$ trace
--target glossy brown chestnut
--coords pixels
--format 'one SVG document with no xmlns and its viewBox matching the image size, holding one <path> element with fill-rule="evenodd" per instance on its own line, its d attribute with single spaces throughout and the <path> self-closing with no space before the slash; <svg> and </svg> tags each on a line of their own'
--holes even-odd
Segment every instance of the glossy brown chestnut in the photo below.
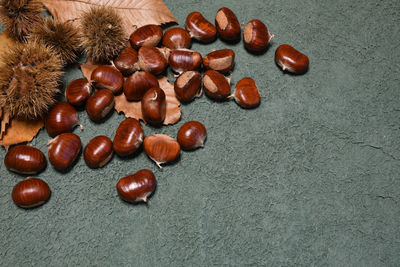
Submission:
<svg viewBox="0 0 400 267">
<path fill-rule="evenodd" d="M 153 192 L 156 186 L 156 179 L 154 174 L 151 170 L 143 169 L 135 173 L 120 179 L 117 184 L 117 191 L 120 197 L 125 201 L 133 203 L 142 201 L 147 202 L 149 197 Z"/>
<path fill-rule="evenodd" d="M 69 83 L 65 91 L 65 96 L 68 102 L 72 105 L 78 107 L 83 107 L 86 101 L 89 97 L 91 93 L 92 89 L 91 85 L 86 78 L 80 78 L 82 79 L 77 79 Z"/>
<path fill-rule="evenodd" d="M 155 87 L 159 87 L 159 83 L 157 78 L 152 74 L 148 72 L 142 71 L 137 71 L 127 78 L 125 82 L 123 90 L 127 100 L 130 101 L 140 101 L 148 89 Z"/>
<path fill-rule="evenodd" d="M 22 174 L 35 174 L 40 172 L 44 170 L 47 164 L 45 156 L 40 150 L 31 146 L 23 145 L 18 145 L 9 149 L 5 156 L 4 163 L 7 169 L 14 172 Z"/>
<path fill-rule="evenodd" d="M 119 70 L 112 66 L 105 65 L 97 67 L 93 72 L 92 71 L 91 78 L 94 86 L 98 89 L 107 89 L 111 90 L 114 94 L 118 94 L 122 91 L 123 83 L 124 85 L 124 80 L 123 76 Z"/>
<path fill-rule="evenodd" d="M 205 126 L 201 123 L 197 121 L 189 121 L 182 125 L 179 130 L 177 136 L 177 140 L 183 150 L 193 150 L 200 147 L 203 147 L 205 139 L 206 139 L 207 133 Z"/>
<path fill-rule="evenodd" d="M 76 134 L 70 133 L 63 133 L 48 142 L 48 157 L 50 162 L 57 170 L 61 171 L 65 170 L 70 167 L 77 158 L 81 149 L 82 144 L 80 138 Z"/>
<path fill-rule="evenodd" d="M 255 52 L 259 52 L 264 51 L 267 47 L 270 41 L 273 37 L 275 35 L 271 35 L 268 30 L 264 23 L 257 19 L 254 19 L 249 22 L 245 27 L 243 34 L 244 42 L 246 48 L 250 51 Z"/>
<path fill-rule="evenodd" d="M 189 71 L 196 70 L 200 68 L 202 62 L 202 58 L 200 54 L 200 53 L 186 49 L 177 49 L 173 51 L 172 51 L 169 57 L 169 63 L 171 68 L 174 72 L 181 73 L 185 71 Z"/>
<path fill-rule="evenodd" d="M 132 33 L 129 40 L 133 48 L 138 49 L 143 46 L 152 46 L 154 47 L 158 45 L 163 36 L 163 32 L 161 28 L 158 26 L 153 24 L 149 24 L 149 25 L 142 26 Z"/>
<path fill-rule="evenodd" d="M 47 183 L 40 179 L 36 178 L 29 177 L 24 180 L 16 184 L 12 191 L 12 198 L 14 203 L 18 206 L 22 208 L 31 208 L 39 206 L 45 203 L 49 199 L 51 192 L 49 187 Z"/>
<path fill-rule="evenodd" d="M 93 95 L 88 98 L 86 105 L 86 109 L 87 113 L 92 120 L 95 121 L 99 121 L 107 116 L 109 113 L 113 108 L 115 104 L 115 99 L 113 94 L 111 90 L 105 89 L 101 89 L 96 91 Z"/>
<path fill-rule="evenodd" d="M 252 78 L 247 77 L 242 79 L 237 83 L 237 84 L 234 90 L 233 96 L 237 104 L 243 108 L 253 108 L 257 107 L 260 103 L 261 99 L 259 92 L 259 91 L 255 82 Z"/>
<path fill-rule="evenodd" d="M 141 101 L 141 108 L 143 117 L 146 122 L 152 125 L 156 126 L 160 126 L 164 120 L 166 115 L 166 96 L 163 90 L 155 87 L 148 90 L 144 95 Z"/>
<path fill-rule="evenodd" d="M 205 72 L 203 79 L 203 87 L 206 94 L 209 97 L 216 100 L 222 100 L 227 98 L 230 94 L 231 88 L 230 90 L 230 85 L 228 81 L 225 77 L 225 76 L 218 72 L 213 70 L 209 70 Z"/>
<path fill-rule="evenodd" d="M 136 71 L 138 58 L 138 54 L 136 50 L 130 47 L 126 47 L 121 53 L 114 61 L 114 64 L 117 69 L 125 76 L 129 76 L 130 75 L 135 71 Z"/>
<path fill-rule="evenodd" d="M 171 49 L 187 48 L 187 49 L 191 47 L 191 42 L 192 44 L 191 38 L 189 32 L 184 29 L 176 27 L 175 28 L 171 28 L 165 31 L 162 41 L 162 45 Z"/>
<path fill-rule="evenodd" d="M 78 114 L 76 110 L 73 106 L 66 102 L 58 102 L 50 111 L 47 116 L 46 121 L 46 129 L 49 135 L 53 137 L 62 133 L 72 131 L 75 126 L 80 125 L 79 122 Z M 81 125 L 81 129 L 83 129 L 82 127 Z"/>
<path fill-rule="evenodd" d="M 159 49 L 155 47 L 141 47 L 138 52 L 139 58 L 138 62 L 141 70 L 149 72 L 155 75 L 159 75 L 160 74 L 164 71 L 168 64 L 167 59 L 168 59 L 167 55 L 163 54 L 162 50 Z"/>
<path fill-rule="evenodd" d="M 200 96 L 201 93 L 202 77 L 201 73 L 197 71 L 186 71 L 188 72 L 183 72 L 176 80 L 174 84 L 174 87 L 175 93 L 178 99 L 182 102 L 188 102 L 192 100 L 197 96 Z"/>
<path fill-rule="evenodd" d="M 178 142 L 173 138 L 169 136 L 162 134 L 156 134 L 145 137 L 143 145 L 144 145 L 144 149 L 147 155 L 156 163 L 158 167 L 162 168 L 161 165 L 162 164 L 173 161 L 180 155 L 180 146 Z"/>
<path fill-rule="evenodd" d="M 192 37 L 201 42 L 205 43 L 209 43 L 215 40 L 217 35 L 217 31 L 215 27 L 212 23 L 205 19 L 201 13 L 197 12 L 192 12 L 187 16 L 185 24 L 186 28 L 189 32 L 191 36 Z"/>
<path fill-rule="evenodd" d="M 309 61 L 308 57 L 291 46 L 287 44 L 281 44 L 277 49 L 275 53 L 275 60 L 277 64 L 277 65 L 281 67 L 283 71 L 287 70 L 288 71 L 295 74 L 302 74 L 306 72 L 307 72 L 309 65 Z"/>
<path fill-rule="evenodd" d="M 88 142 L 84 149 L 83 156 L 84 154 L 84 159 L 87 165 L 91 168 L 99 168 L 105 166 L 109 162 L 112 157 L 113 153 L 113 146 L 112 142 L 108 137 L 104 136 L 96 136 Z"/>
<path fill-rule="evenodd" d="M 116 131 L 113 142 L 113 148 L 116 154 L 120 156 L 127 156 L 133 154 L 141 145 L 143 141 L 144 136 L 144 132 L 142 127 L 140 123 L 137 119 L 132 118 L 128 118 L 121 122 Z"/>
<path fill-rule="evenodd" d="M 215 22 L 216 28 L 221 38 L 222 39 L 226 41 L 236 41 L 240 40 L 241 36 L 241 30 L 239 22 L 235 14 L 228 8 L 224 7 L 219 9 L 216 15 Z"/>
<path fill-rule="evenodd" d="M 206 55 L 203 59 L 203 64 L 206 69 L 210 69 L 218 71 L 223 73 L 227 73 L 232 70 L 233 66 L 234 66 L 235 54 L 233 50 L 229 49 L 223 49 L 221 50 L 217 50 L 210 53 Z"/>
</svg>

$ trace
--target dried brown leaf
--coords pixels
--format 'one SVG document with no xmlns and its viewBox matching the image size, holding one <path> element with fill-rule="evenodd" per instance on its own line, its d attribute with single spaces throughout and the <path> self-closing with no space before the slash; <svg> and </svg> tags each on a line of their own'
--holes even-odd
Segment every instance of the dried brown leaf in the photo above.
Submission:
<svg viewBox="0 0 400 267">
<path fill-rule="evenodd" d="M 161 0 L 133 0 L 129 1 L 123 0 L 42 0 L 42 2 L 52 15 L 56 18 L 64 22 L 69 20 L 76 21 L 80 16 L 81 12 L 87 10 L 92 6 L 106 5 L 116 9 L 123 19 L 124 27 L 128 35 L 133 32 L 136 26 L 138 27 L 149 24 L 155 24 L 159 25 L 172 22 L 177 22 L 177 20 Z"/>
<path fill-rule="evenodd" d="M 6 133 L 0 141 L 0 145 L 4 146 L 7 149 L 10 145 L 17 144 L 30 141 L 36 136 L 40 129 L 44 126 L 44 120 L 27 121 L 25 120 L 11 119 L 9 126 Z"/>
<path fill-rule="evenodd" d="M 158 82 L 159 80 L 160 87 L 164 92 L 166 96 L 167 108 L 166 117 L 163 123 L 164 125 L 175 124 L 180 120 L 181 114 L 180 102 L 176 97 L 173 85 L 169 83 L 167 77 L 159 77 Z M 144 121 L 141 110 L 141 102 L 131 102 L 127 100 L 123 93 L 115 98 L 115 108 L 119 114 L 120 113 L 123 112 L 126 117 L 136 118 L 136 119 Z"/>
<path fill-rule="evenodd" d="M 1 121 L 0 128 L 0 140 L 2 140 L 8 126 L 10 121 L 10 116 L 9 112 L 5 110 L 2 108 L 0 108 L 0 117 Z"/>
</svg>

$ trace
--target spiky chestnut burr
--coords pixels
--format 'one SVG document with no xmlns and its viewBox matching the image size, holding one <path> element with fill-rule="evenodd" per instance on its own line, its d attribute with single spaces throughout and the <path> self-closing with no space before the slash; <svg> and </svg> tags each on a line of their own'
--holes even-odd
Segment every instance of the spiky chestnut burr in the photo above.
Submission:
<svg viewBox="0 0 400 267">
<path fill-rule="evenodd" d="M 81 43 L 88 57 L 92 59 L 96 63 L 108 63 L 118 55 L 122 51 L 126 44 L 127 38 L 123 26 L 122 20 L 118 13 L 112 8 L 104 6 L 100 6 L 98 7 L 91 7 L 88 11 L 84 12 L 80 20 L 81 30 L 82 34 Z"/>
<path fill-rule="evenodd" d="M 56 101 L 56 97 L 59 92 L 59 88 L 62 72 L 62 62 L 58 55 L 52 50 L 42 45 L 31 41 L 26 44 L 17 44 L 8 50 L 3 52 L 0 67 L 0 105 L 9 111 L 12 117 L 24 119 L 33 119 L 40 118 L 46 115 L 49 109 Z"/>
<path fill-rule="evenodd" d="M 44 19 L 43 23 L 37 24 L 33 28 L 31 34 L 29 35 L 29 39 L 36 42 L 44 45 L 53 49 L 58 54 L 65 65 L 71 63 L 75 61 L 80 48 L 80 37 L 77 28 L 70 22 L 61 22 L 50 17 Z"/>
<path fill-rule="evenodd" d="M 44 10 L 43 9 L 41 2 L 37 0 L 0 0 L 0 21 L 5 27 L 5 31 L 13 38 L 19 41 L 25 41 L 34 26 L 41 21 L 40 13 Z"/>
</svg>

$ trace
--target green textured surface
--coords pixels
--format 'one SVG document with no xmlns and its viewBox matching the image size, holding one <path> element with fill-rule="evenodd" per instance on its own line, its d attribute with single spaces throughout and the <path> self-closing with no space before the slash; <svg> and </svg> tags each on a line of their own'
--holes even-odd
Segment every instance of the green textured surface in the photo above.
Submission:
<svg viewBox="0 0 400 267">
<path fill-rule="evenodd" d="M 212 22 L 219 7 L 228 6 L 235 12 L 242 24 L 256 17 L 265 22 L 275 37 L 268 52 L 260 56 L 251 55 L 244 50 L 243 43 L 232 46 L 219 41 L 208 45 L 194 44 L 193 48 L 204 55 L 213 49 L 231 47 L 237 54 L 233 83 L 246 76 L 254 77 L 262 94 L 262 105 L 254 110 L 243 110 L 233 102 L 215 103 L 204 96 L 183 108 L 182 120 L 176 125 L 156 129 L 145 126 L 145 134 L 164 133 L 174 137 L 181 124 L 189 120 L 200 120 L 208 128 L 208 139 L 204 149 L 182 154 L 179 162 L 160 171 L 143 153 L 132 159 L 124 160 L 116 157 L 103 169 L 89 170 L 81 157 L 70 173 L 59 174 L 50 166 L 38 176 L 47 181 L 52 190 L 52 197 L 46 205 L 34 210 L 19 209 L 12 203 L 10 195 L 13 186 L 24 177 L 6 171 L 1 159 L 0 180 L 0 266 L 40 266 L 92 265 L 173 266 L 249 265 L 262 266 L 398 266 L 400 259 L 400 182 L 399 178 L 400 164 L 400 89 L 400 1 L 279 1 L 213 1 L 165 0 L 167 5 L 182 25 L 188 12 L 199 10 Z M 142 168 L 148 168 L 154 171 L 158 180 L 158 186 L 149 206 L 126 204 L 118 198 L 115 186 L 118 179 Z M 311 68 L 306 75 L 297 77 L 282 73 L 274 64 L 274 51 L 280 43 L 288 43 L 310 56 Z M 95 135 L 113 136 L 116 127 L 124 118 L 115 113 L 103 124 L 92 123 L 85 112 L 79 113 L 85 132 L 76 131 L 84 144 Z M 47 132 L 42 131 L 32 144 L 46 153 Z M 65 75 L 65 83 L 82 76 L 78 68 L 70 68 Z M 5 151 L 0 149 L 0 158 L 4 159 Z"/>
</svg>

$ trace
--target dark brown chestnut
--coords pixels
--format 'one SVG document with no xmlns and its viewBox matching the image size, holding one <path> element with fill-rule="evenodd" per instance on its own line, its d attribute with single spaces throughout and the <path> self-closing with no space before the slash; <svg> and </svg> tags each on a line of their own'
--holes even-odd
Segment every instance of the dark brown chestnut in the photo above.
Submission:
<svg viewBox="0 0 400 267">
<path fill-rule="evenodd" d="M 223 73 L 227 73 L 232 70 L 233 66 L 234 66 L 235 54 L 233 50 L 229 49 L 223 49 L 221 50 L 217 50 L 210 53 L 206 55 L 203 59 L 203 64 L 206 69 L 210 69 L 218 71 Z"/>
<path fill-rule="evenodd" d="M 116 154 L 120 156 L 127 156 L 133 154 L 141 145 L 143 141 L 144 136 L 144 132 L 142 127 L 140 123 L 137 119 L 132 118 L 128 118 L 121 122 L 116 131 L 113 142 L 113 148 Z"/>
<path fill-rule="evenodd" d="M 88 98 L 86 105 L 86 109 L 87 113 L 92 120 L 95 121 L 99 121 L 107 116 L 113 108 L 115 104 L 115 99 L 113 94 L 111 90 L 105 89 L 101 89 L 96 91 L 93 95 Z"/>
<path fill-rule="evenodd" d="M 76 110 L 73 106 L 66 102 L 58 102 L 50 111 L 47 116 L 46 121 L 46 129 L 49 135 L 53 137 L 62 133 L 67 132 L 71 132 L 75 126 L 79 125 L 83 131 L 83 129 L 79 122 L 78 114 Z"/>
<path fill-rule="evenodd" d="M 39 206 L 45 203 L 50 197 L 51 192 L 49 187 L 47 183 L 40 179 L 36 178 L 29 177 L 24 180 L 20 182 L 15 185 L 12 191 L 12 198 L 14 203 L 18 206 L 22 208 L 31 208 Z"/>
<path fill-rule="evenodd" d="M 236 16 L 233 12 L 233 11 L 226 7 L 221 7 L 218 11 L 216 15 L 215 22 L 216 28 L 221 38 L 222 39 L 226 41 L 232 42 L 240 40 L 241 36 L 241 30 L 239 22 Z"/>
<path fill-rule="evenodd" d="M 92 72 L 91 77 L 91 82 L 92 80 L 94 86 L 98 89 L 107 89 L 111 90 L 114 94 L 118 94 L 122 91 L 123 83 L 124 85 L 124 80 L 123 76 L 119 70 L 112 66 L 104 65 L 98 67 Z"/>
<path fill-rule="evenodd" d="M 143 46 L 153 46 L 153 47 L 157 46 L 162 38 L 163 34 L 163 33 L 162 29 L 158 26 L 153 24 L 149 24 L 141 27 L 137 29 L 131 35 L 129 40 L 133 48 L 138 49 Z"/>
<path fill-rule="evenodd" d="M 261 99 L 259 92 L 259 91 L 255 82 L 252 78 L 247 77 L 242 79 L 237 83 L 237 84 L 234 90 L 233 96 L 237 104 L 243 108 L 253 108 L 257 107 L 260 103 Z"/>
<path fill-rule="evenodd" d="M 9 149 L 4 158 L 4 163 L 7 169 L 14 172 L 22 174 L 36 174 L 44 170 L 47 164 L 47 162 L 44 153 L 38 149 L 31 146 L 23 145 L 18 145 Z"/>
<path fill-rule="evenodd" d="M 156 163 L 159 168 L 162 168 L 161 165 L 162 164 L 174 161 L 180 154 L 180 146 L 178 142 L 173 138 L 169 136 L 162 134 L 156 134 L 145 137 L 143 145 L 144 145 L 144 149 L 147 155 Z"/>
<path fill-rule="evenodd" d="M 250 51 L 253 52 L 259 52 L 264 51 L 267 47 L 270 41 L 274 36 L 273 34 L 270 34 L 267 28 L 264 23 L 257 19 L 254 19 L 249 22 L 245 27 L 243 34 L 245 47 Z"/>
<path fill-rule="evenodd" d="M 92 91 L 92 87 L 88 80 L 85 78 L 80 78 L 70 82 L 66 88 L 65 92 L 65 96 L 68 102 L 72 105 L 78 107 L 83 107 L 86 101 L 89 97 Z"/>
<path fill-rule="evenodd" d="M 56 170 L 63 171 L 70 167 L 77 158 L 81 149 L 82 144 L 80 138 L 76 134 L 70 133 L 63 133 L 48 142 L 48 157 L 50 162 Z"/>
<path fill-rule="evenodd" d="M 188 102 L 194 99 L 196 96 L 200 96 L 201 94 L 202 76 L 200 72 L 196 71 L 186 71 L 188 72 L 183 72 L 176 80 L 174 84 L 174 87 L 175 93 L 178 99 L 182 102 Z"/>
<path fill-rule="evenodd" d="M 153 192 L 156 186 L 156 179 L 154 174 L 151 170 L 143 169 L 135 173 L 120 179 L 117 184 L 117 191 L 120 197 L 124 200 L 131 203 L 141 202 L 139 201 L 147 202 L 149 197 Z"/>
<path fill-rule="evenodd" d="M 155 75 L 158 75 L 162 73 L 166 68 L 168 64 L 167 60 L 169 55 L 164 54 L 163 51 L 158 48 L 154 47 L 141 47 L 138 52 L 139 58 L 138 62 L 141 70 L 149 72 Z"/>
<path fill-rule="evenodd" d="M 162 39 L 162 45 L 171 49 L 187 48 L 187 49 L 191 47 L 191 43 L 192 43 L 190 35 L 185 29 L 184 29 L 176 27 L 166 30 Z"/>
<path fill-rule="evenodd" d="M 104 136 L 96 136 L 88 142 L 84 149 L 83 156 L 84 154 L 84 159 L 87 165 L 91 168 L 100 168 L 104 166 L 111 160 L 113 153 L 113 146 L 112 142 L 108 137 Z"/>
<path fill-rule="evenodd" d="M 275 60 L 277 65 L 281 67 L 283 71 L 287 71 L 295 74 L 302 74 L 307 72 L 309 65 L 309 61 L 308 57 L 291 46 L 287 44 L 281 44 L 277 49 L 275 53 Z"/>
<path fill-rule="evenodd" d="M 152 74 L 148 72 L 142 71 L 137 71 L 127 78 L 125 82 L 123 90 L 127 100 L 130 101 L 140 101 L 148 89 L 155 87 L 159 87 L 159 83 L 157 78 Z"/>
<path fill-rule="evenodd" d="M 205 126 L 201 123 L 197 121 L 189 121 L 182 125 L 179 130 L 177 136 L 177 140 L 183 150 L 193 150 L 200 147 L 203 147 L 207 134 L 207 132 Z"/>
<path fill-rule="evenodd" d="M 231 88 L 230 90 L 230 85 L 227 79 L 225 76 L 218 72 L 213 70 L 209 70 L 205 72 L 203 79 L 203 87 L 206 94 L 209 97 L 216 100 L 222 100 L 227 98 L 230 94 Z"/>
<path fill-rule="evenodd" d="M 137 68 L 138 54 L 136 50 L 130 47 L 126 47 L 121 53 L 114 61 L 115 66 L 124 76 L 128 76 L 132 74 Z"/>
<path fill-rule="evenodd" d="M 212 23 L 205 19 L 201 13 L 197 12 L 192 12 L 187 16 L 185 25 L 191 36 L 192 37 L 201 42 L 205 43 L 209 43 L 215 40 L 217 35 L 217 31 L 215 27 Z"/>
<path fill-rule="evenodd" d="M 148 90 L 144 95 L 141 101 L 141 108 L 143 117 L 146 122 L 154 126 L 160 126 L 164 120 L 166 115 L 166 96 L 163 90 L 155 87 Z"/>
<path fill-rule="evenodd" d="M 186 49 L 176 49 L 170 53 L 169 59 L 169 63 L 171 68 L 174 72 L 181 73 L 185 71 L 189 71 L 196 70 L 200 68 L 202 62 L 202 58 L 200 54 L 200 53 Z"/>
</svg>

